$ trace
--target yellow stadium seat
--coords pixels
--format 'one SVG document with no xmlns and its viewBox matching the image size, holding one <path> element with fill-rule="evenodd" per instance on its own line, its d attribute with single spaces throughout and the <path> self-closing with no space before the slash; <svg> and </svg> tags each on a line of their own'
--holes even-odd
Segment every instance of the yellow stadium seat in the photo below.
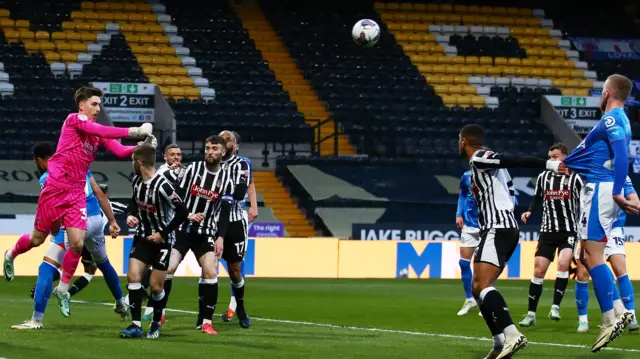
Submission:
<svg viewBox="0 0 640 359">
<path fill-rule="evenodd" d="M 455 76 L 449 75 L 445 75 L 441 76 L 441 82 L 444 84 L 450 84 L 448 85 L 454 84 L 455 78 Z"/>
<path fill-rule="evenodd" d="M 466 76 L 454 76 L 454 83 L 457 84 L 465 85 L 468 84 L 468 77 Z"/>
<path fill-rule="evenodd" d="M 60 54 L 56 52 L 50 51 L 48 51 L 43 54 L 48 62 L 56 62 L 60 61 Z"/>
<path fill-rule="evenodd" d="M 460 65 L 464 65 L 465 63 L 465 57 L 463 56 L 453 56 L 455 57 L 451 57 L 451 64 Z"/>
<path fill-rule="evenodd" d="M 454 12 L 459 13 L 466 13 L 470 12 L 467 5 L 454 5 Z"/>
<path fill-rule="evenodd" d="M 488 74 L 488 70 L 487 72 L 488 67 L 479 65 L 477 66 L 473 66 L 473 74 L 477 76 L 487 76 Z"/>
<path fill-rule="evenodd" d="M 516 76 L 521 77 L 529 77 L 531 73 L 531 68 L 527 67 L 520 67 L 516 68 Z"/>
<path fill-rule="evenodd" d="M 579 81 L 579 86 L 577 87 L 583 88 L 592 89 L 594 84 L 592 80 L 585 79 L 583 80 L 576 80 Z"/>
<path fill-rule="evenodd" d="M 128 19 L 129 17 L 129 22 L 137 24 L 143 22 L 143 16 L 142 14 L 134 13 L 130 13 Z"/>
<path fill-rule="evenodd" d="M 408 43 L 403 45 L 402 46 L 403 50 L 405 54 L 408 53 L 418 52 L 417 51 L 418 45 L 410 43 Z"/>
<path fill-rule="evenodd" d="M 391 14 L 392 21 L 401 25 L 403 23 L 407 21 L 407 14 L 403 13 L 395 13 Z"/>
<path fill-rule="evenodd" d="M 15 26 L 15 20 L 10 19 L 6 18 L 0 18 L 0 27 L 7 29 L 8 28 L 14 28 Z"/>
<path fill-rule="evenodd" d="M 15 24 L 15 28 L 20 29 L 18 30 L 24 29 L 28 29 L 30 25 L 30 24 L 28 20 L 16 20 Z"/>
<path fill-rule="evenodd" d="M 494 8 L 491 6 L 481 6 L 479 10 L 480 13 L 487 15 L 494 14 Z"/>
<path fill-rule="evenodd" d="M 169 96 L 169 87 L 167 86 L 159 86 L 159 88 L 162 94 L 167 97 Z"/>
<path fill-rule="evenodd" d="M 519 9 L 514 7 L 507 7 L 506 10 L 507 15 L 512 16 L 518 16 L 519 14 Z"/>
<path fill-rule="evenodd" d="M 99 14 L 96 12 L 85 12 L 85 20 L 89 22 L 95 21 L 99 20 Z"/>
<path fill-rule="evenodd" d="M 443 56 L 439 56 L 438 59 L 438 63 L 446 65 L 447 64 L 451 64 L 452 62 L 452 57 L 450 57 L 445 55 Z"/>
<path fill-rule="evenodd" d="M 4 9 L 0 9 L 0 18 L 7 18 L 11 15 L 10 14 L 9 10 Z"/>
<path fill-rule="evenodd" d="M 161 55 L 161 49 L 160 47 L 152 46 L 145 46 L 144 54 L 152 55 L 156 56 Z"/>
<path fill-rule="evenodd" d="M 114 2 L 108 2 L 109 8 L 110 11 L 118 12 L 122 12 L 124 8 L 124 5 L 121 3 Z"/>
<path fill-rule="evenodd" d="M 517 26 L 522 27 L 527 26 L 527 19 L 521 18 L 514 18 L 514 25 Z"/>
<path fill-rule="evenodd" d="M 182 66 L 182 62 L 181 59 L 175 56 L 165 56 L 166 61 L 167 65 L 174 66 Z"/>
<path fill-rule="evenodd" d="M 561 91 L 562 95 L 569 96 L 571 96 L 575 94 L 574 89 L 568 88 L 562 88 Z"/>
<path fill-rule="evenodd" d="M 20 38 L 20 33 L 16 31 L 12 30 L 5 30 L 4 32 L 7 39 L 9 43 L 18 42 Z"/>
<path fill-rule="evenodd" d="M 578 96 L 589 96 L 590 94 L 590 90 L 586 89 L 576 89 L 575 91 L 575 95 Z"/>
<path fill-rule="evenodd" d="M 137 33 L 144 33 L 146 34 L 151 32 L 149 26 L 142 24 L 135 24 L 134 27 L 134 31 Z"/>
<path fill-rule="evenodd" d="M 550 69 L 544 69 L 538 68 L 532 67 L 534 68 L 531 68 L 529 76 L 537 78 L 543 77 L 545 72 L 546 71 Z M 549 76 L 552 77 L 556 77 L 554 76 Z"/>
<path fill-rule="evenodd" d="M 458 64 L 451 63 L 453 64 L 446 66 L 446 73 L 449 75 L 459 75 L 460 73 L 460 68 L 464 65 Z"/>
<path fill-rule="evenodd" d="M 140 35 L 139 41 L 140 43 L 150 45 L 155 43 L 155 38 L 152 36 L 148 35 L 144 34 L 146 35 Z"/>
<path fill-rule="evenodd" d="M 120 26 L 120 31 L 123 33 L 134 33 L 135 31 L 135 25 L 127 23 L 121 23 Z"/>
<path fill-rule="evenodd" d="M 439 65 L 433 65 L 432 68 L 432 73 L 439 75 L 446 74 L 446 66 L 441 64 L 437 64 Z"/>
<path fill-rule="evenodd" d="M 565 79 L 552 79 L 552 86 L 557 88 L 561 88 L 566 87 L 567 83 L 567 80 Z"/>
<path fill-rule="evenodd" d="M 464 84 L 466 85 L 462 85 L 462 93 L 465 95 L 476 95 L 477 91 L 476 87 L 473 87 L 475 86 Z"/>
<path fill-rule="evenodd" d="M 465 64 L 470 65 L 475 65 L 479 64 L 479 57 L 475 56 L 467 56 L 465 59 Z"/>
<path fill-rule="evenodd" d="M 521 66 L 534 67 L 536 66 L 536 60 L 531 58 L 523 58 L 525 59 L 520 59 L 520 64 Z"/>
<path fill-rule="evenodd" d="M 539 57 L 541 52 L 542 51 L 538 48 L 528 48 L 527 50 L 526 48 L 527 55 L 530 57 Z"/>
<path fill-rule="evenodd" d="M 525 37 L 519 36 L 518 38 L 518 42 L 521 47 L 524 47 L 533 46 L 533 38 L 529 37 Z"/>
<path fill-rule="evenodd" d="M 442 95 L 441 97 L 445 106 L 450 107 L 452 107 L 456 105 L 456 96 L 446 95 Z"/>
<path fill-rule="evenodd" d="M 525 34 L 525 29 L 521 27 L 511 27 L 509 30 L 510 35 L 515 37 L 520 36 L 524 36 Z"/>
<path fill-rule="evenodd" d="M 554 38 L 546 38 L 548 39 L 544 39 L 544 46 L 551 47 L 557 47 L 558 45 L 558 40 Z"/>
<path fill-rule="evenodd" d="M 190 99 L 192 100 L 196 100 L 200 98 L 200 90 L 194 87 L 186 87 L 185 90 L 185 96 Z"/>
<path fill-rule="evenodd" d="M 186 92 L 184 88 L 180 87 L 171 87 L 170 90 L 170 96 L 174 98 L 184 98 L 186 94 Z"/>
<path fill-rule="evenodd" d="M 486 66 L 486 72 L 487 76 L 495 76 L 493 77 L 501 76 L 502 72 L 502 67 L 488 65 L 484 65 Z"/>
<path fill-rule="evenodd" d="M 421 17 L 419 13 L 409 13 L 408 15 L 407 13 L 406 19 L 409 23 L 410 22 L 414 23 L 414 29 L 417 31 L 422 31 L 423 26 L 426 26 L 423 24 L 419 24 Z M 418 25 L 420 25 L 420 29 L 419 30 Z"/>
<path fill-rule="evenodd" d="M 412 63 L 418 64 L 426 62 L 424 61 L 424 57 L 423 55 L 419 55 L 411 54 L 409 57 Z"/>
<path fill-rule="evenodd" d="M 75 30 L 80 32 L 87 31 L 91 31 L 91 24 L 83 22 L 81 23 L 75 23 Z"/>
<path fill-rule="evenodd" d="M 163 77 L 164 81 L 164 85 L 171 86 L 177 86 L 179 85 L 179 81 L 177 77 L 170 76 L 167 76 Z"/>
<path fill-rule="evenodd" d="M 449 4 L 440 4 L 438 7 L 440 12 L 445 13 L 449 13 L 453 12 L 453 6 Z"/>
<path fill-rule="evenodd" d="M 400 6 L 400 10 L 403 11 L 409 11 L 413 10 L 413 5 L 410 3 L 401 3 Z"/>
<path fill-rule="evenodd" d="M 77 60 L 77 54 L 72 53 L 68 52 L 65 52 L 61 53 L 61 61 L 66 63 L 71 62 L 76 62 Z"/>
<path fill-rule="evenodd" d="M 87 50 L 87 46 L 86 44 L 78 43 L 73 43 L 71 46 L 71 51 L 74 52 L 86 52 Z"/>
<path fill-rule="evenodd" d="M 529 26 L 539 26 L 541 25 L 541 21 L 537 18 L 531 17 L 526 19 L 526 25 Z"/>
<path fill-rule="evenodd" d="M 62 23 L 62 30 L 65 31 L 74 31 L 76 27 L 77 22 L 72 22 L 66 21 Z"/>
<path fill-rule="evenodd" d="M 108 10 L 109 8 L 109 3 L 105 2 L 96 2 L 94 8 L 97 11 L 101 11 Z"/>
<path fill-rule="evenodd" d="M 531 41 L 533 46 L 545 47 L 545 39 L 543 38 L 537 37 L 533 37 Z"/>
<path fill-rule="evenodd" d="M 28 52 L 34 52 L 38 51 L 38 43 L 32 40 L 27 40 L 22 42 L 25 48 Z"/>
<path fill-rule="evenodd" d="M 154 43 L 158 45 L 155 46 L 161 45 L 162 46 L 167 46 L 165 45 L 169 44 L 169 40 L 168 36 L 161 35 L 157 35 L 155 36 L 154 37 Z"/>
<path fill-rule="evenodd" d="M 79 42 L 83 39 L 82 38 L 81 34 L 74 32 L 65 32 L 66 38 L 67 41 L 72 42 Z"/>
<path fill-rule="evenodd" d="M 445 84 L 437 84 L 433 86 L 434 90 L 437 94 L 442 94 L 442 95 L 450 93 L 449 92 L 449 85 Z"/>
<path fill-rule="evenodd" d="M 466 65 L 464 66 L 460 66 L 460 74 L 470 76 L 474 74 L 474 67 L 470 65 Z"/>
<path fill-rule="evenodd" d="M 35 40 L 35 33 L 31 31 L 25 30 L 20 30 L 22 31 L 18 31 L 20 40 L 24 40 L 22 41 L 29 40 Z"/>
<path fill-rule="evenodd" d="M 83 1 L 81 4 L 81 9 L 84 10 L 93 10 L 95 6 L 95 3 L 90 1 Z"/>
<path fill-rule="evenodd" d="M 558 73 L 557 69 L 551 68 L 545 68 L 543 69 L 543 73 L 542 75 L 546 78 L 554 78 L 558 77 Z"/>
<path fill-rule="evenodd" d="M 580 82 L 576 80 L 572 79 L 566 81 L 566 87 L 573 88 L 578 88 L 580 84 Z"/>
<path fill-rule="evenodd" d="M 157 24 L 149 24 L 151 25 L 146 25 L 148 32 L 152 34 L 163 34 L 164 32 L 164 30 L 162 26 Z"/>
<path fill-rule="evenodd" d="M 438 77 L 432 74 L 426 74 L 424 75 L 423 76 L 429 85 L 434 83 L 434 82 L 437 78 Z"/>
<path fill-rule="evenodd" d="M 521 66 L 521 59 L 517 58 L 509 58 L 508 61 L 508 65 L 511 66 Z"/>
<path fill-rule="evenodd" d="M 162 81 L 162 77 L 161 77 L 154 75 L 148 75 L 147 77 L 150 83 L 157 84 L 155 85 L 160 85 L 163 83 L 159 83 Z"/>
<path fill-rule="evenodd" d="M 402 25 L 399 23 L 390 23 L 388 24 L 387 25 L 388 29 L 392 32 L 396 31 L 400 31 L 402 29 Z"/>
<path fill-rule="evenodd" d="M 572 60 L 558 59 L 559 62 L 560 60 L 563 64 L 563 67 L 570 69 L 571 69 L 575 68 L 575 64 Z"/>
<path fill-rule="evenodd" d="M 132 34 L 132 33 L 124 34 L 127 41 L 130 45 L 133 44 L 140 44 L 140 35 Z"/>
<path fill-rule="evenodd" d="M 585 71 L 576 69 L 571 71 L 571 77 L 574 78 L 584 78 L 584 72 Z"/>
<path fill-rule="evenodd" d="M 440 12 L 440 10 L 437 4 L 430 3 L 426 5 L 426 11 L 431 13 L 435 13 Z M 389 5 L 387 8 L 389 9 Z"/>
<path fill-rule="evenodd" d="M 540 56 L 547 58 L 549 58 L 549 59 L 553 57 L 553 50 L 549 48 L 543 48 L 540 52 Z"/>
<path fill-rule="evenodd" d="M 194 85 L 194 81 L 192 78 L 188 77 L 180 77 L 179 80 L 179 85 L 182 86 L 189 86 L 193 87 Z"/>
<path fill-rule="evenodd" d="M 37 31 L 35 34 L 35 39 L 39 41 L 49 41 L 50 37 L 49 33 L 45 31 Z"/>
<path fill-rule="evenodd" d="M 423 12 L 427 10 L 426 4 L 420 3 L 414 3 L 413 5 L 414 11 L 419 11 Z"/>
<path fill-rule="evenodd" d="M 485 106 L 485 98 L 481 96 L 471 96 L 471 104 L 472 106 L 477 108 L 481 108 Z"/>
<path fill-rule="evenodd" d="M 467 96 L 457 96 L 456 101 L 456 105 L 462 107 L 470 107 L 471 105 L 471 97 Z"/>
<path fill-rule="evenodd" d="M 431 67 L 428 65 L 422 64 L 418 64 L 420 65 L 417 65 L 418 70 L 420 73 L 429 72 Z"/>
<path fill-rule="evenodd" d="M 160 56 L 153 56 L 152 59 L 152 63 L 155 65 L 168 65 L 167 62 L 166 57 Z"/>
<path fill-rule="evenodd" d="M 503 68 L 502 69 L 502 75 L 506 77 L 511 77 L 515 76 L 517 72 L 517 68 L 513 66 L 507 66 Z"/>
<path fill-rule="evenodd" d="M 130 46 L 131 50 L 134 55 L 143 54 L 147 54 L 146 50 L 147 48 L 148 47 L 137 44 L 130 44 Z"/>
<path fill-rule="evenodd" d="M 104 12 L 100 12 L 98 15 L 100 21 L 109 22 L 113 22 L 114 20 L 114 13 Z"/>
<path fill-rule="evenodd" d="M 131 3 L 125 3 L 123 8 L 124 12 L 137 12 L 138 8 L 137 9 L 137 4 Z"/>
<path fill-rule="evenodd" d="M 551 60 L 541 59 L 541 63 L 544 62 L 547 64 L 542 66 L 546 67 L 555 68 L 559 69 L 563 67 L 564 67 L 562 62 L 560 60 L 554 59 Z"/>
<path fill-rule="evenodd" d="M 439 55 L 431 54 L 424 56 L 424 62 L 432 64 L 437 64 L 440 57 Z"/>
<path fill-rule="evenodd" d="M 147 75 L 158 75 L 158 67 L 149 65 L 143 65 L 145 66 L 141 66 L 146 76 Z"/>
<path fill-rule="evenodd" d="M 558 59 L 562 59 L 566 58 L 566 52 L 562 49 L 551 49 L 552 55 L 553 57 Z"/>
<path fill-rule="evenodd" d="M 143 12 L 151 12 L 152 10 L 152 6 L 148 3 L 138 3 L 137 6 L 137 11 L 142 13 Z"/>
<path fill-rule="evenodd" d="M 527 17 L 533 16 L 533 10 L 528 8 L 519 8 L 518 11 L 520 16 Z"/>
<path fill-rule="evenodd" d="M 157 66 L 158 70 L 158 74 L 164 76 L 168 76 L 173 75 L 173 69 L 172 67 L 164 66 Z"/>
<path fill-rule="evenodd" d="M 72 44 L 68 42 L 65 41 L 67 40 L 56 40 L 54 44 L 57 51 L 62 53 L 63 52 L 71 52 L 72 46 Z"/>
<path fill-rule="evenodd" d="M 479 64 L 483 65 L 487 65 L 489 66 L 493 65 L 493 58 L 491 57 L 485 56 L 481 56 L 479 59 Z"/>
<path fill-rule="evenodd" d="M 138 56 L 137 57 L 137 62 L 142 65 L 149 65 L 151 64 L 156 65 L 153 61 L 154 57 L 149 56 L 145 55 L 140 55 Z"/>
<path fill-rule="evenodd" d="M 559 78 L 563 78 L 567 79 L 572 77 L 572 75 L 571 70 L 563 68 L 564 69 L 558 69 L 557 73 L 557 77 Z"/>
<path fill-rule="evenodd" d="M 420 16 L 420 21 L 424 23 L 428 23 L 429 24 L 434 23 L 434 14 L 430 13 L 421 13 Z"/>
<path fill-rule="evenodd" d="M 55 50 L 55 46 L 52 42 L 46 41 L 39 41 L 38 44 L 38 49 L 42 52 L 50 51 L 54 51 Z"/>
<path fill-rule="evenodd" d="M 91 42 L 95 42 L 97 38 L 97 35 L 91 32 L 85 32 L 80 34 L 81 41 L 84 43 Z"/>
<path fill-rule="evenodd" d="M 415 48 L 415 52 L 418 54 L 425 54 L 429 53 L 430 49 L 430 45 L 420 44 L 415 43 L 411 43 L 407 45 L 404 46 L 409 46 L 409 45 L 413 46 L 409 48 Z M 405 52 L 407 51 L 409 50 L 405 50 Z"/>
</svg>

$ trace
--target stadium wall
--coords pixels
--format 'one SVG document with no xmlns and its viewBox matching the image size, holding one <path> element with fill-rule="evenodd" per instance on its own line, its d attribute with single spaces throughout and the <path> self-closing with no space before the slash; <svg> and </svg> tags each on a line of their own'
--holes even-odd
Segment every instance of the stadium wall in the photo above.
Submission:
<svg viewBox="0 0 640 359">
<path fill-rule="evenodd" d="M 248 244 L 245 263 L 246 274 L 250 277 L 292 278 L 397 278 L 401 269 L 407 269 L 411 278 L 427 279 L 432 278 L 455 279 L 460 277 L 458 261 L 459 257 L 459 241 L 351 241 L 334 238 L 251 238 Z M 537 242 L 521 241 L 501 278 L 530 280 L 533 270 L 533 263 Z M 125 276 L 128 270 L 128 258 L 133 240 L 131 237 L 120 237 L 116 239 L 107 239 L 107 249 L 110 260 L 119 275 Z M 16 258 L 16 276 L 35 276 L 48 243 Z M 192 277 L 200 277 L 200 269 L 195 257 L 190 252 L 177 271 L 175 276 Z M 1 235 L 0 240 L 0 253 L 11 247 L 19 237 L 15 235 Z M 640 280 L 640 262 L 627 261 L 630 279 Z M 640 258 L 640 243 L 626 243 L 626 249 L 628 258 Z M 547 279 L 555 278 L 556 266 L 552 265 L 547 275 Z M 221 263 L 220 275 L 224 277 L 228 276 L 225 264 Z M 83 271 L 79 267 L 77 275 Z"/>
</svg>

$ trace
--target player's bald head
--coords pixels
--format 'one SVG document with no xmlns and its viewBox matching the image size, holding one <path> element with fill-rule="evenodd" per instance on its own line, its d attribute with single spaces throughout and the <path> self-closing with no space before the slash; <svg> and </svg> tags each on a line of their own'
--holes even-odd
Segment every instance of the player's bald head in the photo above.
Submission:
<svg viewBox="0 0 640 359">
<path fill-rule="evenodd" d="M 224 130 L 219 133 L 220 138 L 221 137 L 224 138 L 227 142 L 230 141 L 232 141 L 235 145 L 236 141 L 236 137 L 233 131 L 225 130 Z"/>
<path fill-rule="evenodd" d="M 633 86 L 632 81 L 628 78 L 622 75 L 615 74 L 608 77 L 604 85 L 604 89 L 608 89 L 610 93 L 610 98 L 620 101 L 626 101 L 630 94 Z"/>
</svg>

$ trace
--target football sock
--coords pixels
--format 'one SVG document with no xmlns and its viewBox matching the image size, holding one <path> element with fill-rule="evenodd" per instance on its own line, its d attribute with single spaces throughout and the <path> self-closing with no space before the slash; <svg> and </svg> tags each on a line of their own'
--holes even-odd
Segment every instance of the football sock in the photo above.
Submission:
<svg viewBox="0 0 640 359">
<path fill-rule="evenodd" d="M 635 300 L 634 289 L 629 277 L 627 273 L 625 275 L 618 277 L 618 283 L 622 300 L 626 309 L 631 311 L 635 311 Z"/>
<path fill-rule="evenodd" d="M 609 268 L 606 264 L 601 264 L 591 269 L 589 272 L 593 281 L 594 292 L 595 292 L 601 311 L 603 314 L 603 325 L 607 326 L 612 325 L 615 320 L 615 316 L 613 310 L 613 276 Z"/>
<path fill-rule="evenodd" d="M 114 298 L 117 300 L 122 298 L 123 294 L 118 275 L 114 268 L 107 257 L 105 260 L 97 265 L 101 272 L 103 273 L 104 279 Z"/>
<path fill-rule="evenodd" d="M 569 276 L 569 271 L 565 272 L 558 272 L 555 282 L 554 288 L 553 305 L 560 306 L 562 301 L 568 284 Z"/>
<path fill-rule="evenodd" d="M 212 279 L 201 279 L 202 282 L 199 285 L 199 295 L 201 304 L 201 308 L 200 313 L 203 319 L 203 324 L 210 323 L 213 317 L 218 297 L 218 278 Z"/>
<path fill-rule="evenodd" d="M 141 317 L 142 313 L 141 308 L 142 303 L 143 291 L 141 283 L 128 283 L 129 301 L 132 320 L 132 323 L 141 328 Z"/>
<path fill-rule="evenodd" d="M 459 264 L 461 271 L 461 277 L 465 294 L 467 300 L 473 298 L 472 291 L 472 279 L 473 275 L 471 267 L 471 263 L 470 260 L 460 258 Z"/>
<path fill-rule="evenodd" d="M 32 246 L 30 242 L 30 234 L 23 234 L 18 240 L 10 252 L 8 252 L 8 253 L 12 259 L 14 259 L 19 255 L 24 253 L 28 251 L 32 248 Z"/>
<path fill-rule="evenodd" d="M 543 285 L 544 279 L 542 278 L 533 277 L 530 282 L 529 289 L 528 304 L 528 308 L 529 314 L 535 315 L 537 308 L 543 289 Z"/>
<path fill-rule="evenodd" d="M 588 282 L 584 282 L 576 281 L 575 292 L 576 305 L 577 307 L 579 316 L 587 316 L 588 312 L 589 293 L 588 288 Z"/>
<path fill-rule="evenodd" d="M 86 273 L 85 273 L 80 277 L 74 281 L 73 285 L 69 288 L 69 293 L 72 297 L 73 296 L 79 292 L 87 286 L 88 286 L 93 277 L 93 275 Z"/>
<path fill-rule="evenodd" d="M 40 321 L 42 320 L 48 301 L 51 295 L 53 283 L 54 274 L 59 271 L 52 264 L 43 261 L 39 266 L 38 275 L 34 297 L 34 311 L 32 319 Z"/>
</svg>

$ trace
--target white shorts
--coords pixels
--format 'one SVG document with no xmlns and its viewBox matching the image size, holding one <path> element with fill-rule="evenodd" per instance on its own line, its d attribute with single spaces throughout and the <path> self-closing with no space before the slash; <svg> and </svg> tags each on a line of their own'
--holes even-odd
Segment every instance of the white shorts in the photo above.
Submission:
<svg viewBox="0 0 640 359">
<path fill-rule="evenodd" d="M 461 232 L 460 243 L 460 248 L 475 248 L 478 246 L 480 239 L 480 229 L 478 228 L 471 227 L 464 225 Z"/>
<path fill-rule="evenodd" d="M 95 215 L 87 218 L 87 228 L 84 243 L 84 245 L 87 249 L 96 263 L 101 263 L 107 258 L 104 234 L 104 224 L 102 215 Z M 64 256 L 64 252 L 69 249 L 69 241 L 65 230 L 61 230 L 59 234 L 51 240 L 53 245 L 61 249 L 59 251 L 52 248 L 46 251 L 45 256 L 57 261 L 60 265 L 62 258 L 59 256 Z M 62 243 L 64 243 L 64 249 L 61 247 Z"/>
<path fill-rule="evenodd" d="M 624 245 L 625 241 L 624 231 L 622 227 L 616 227 L 611 230 L 604 252 L 604 256 L 605 260 L 608 260 L 610 256 L 615 255 L 626 255 L 625 249 Z"/>
<path fill-rule="evenodd" d="M 602 182 L 598 183 L 586 183 L 581 190 L 581 211 L 579 227 L 579 232 L 581 240 L 607 241 L 607 234 L 611 233 L 614 223 L 618 220 L 621 213 L 620 209 L 614 201 L 612 197 L 613 182 Z"/>
</svg>

